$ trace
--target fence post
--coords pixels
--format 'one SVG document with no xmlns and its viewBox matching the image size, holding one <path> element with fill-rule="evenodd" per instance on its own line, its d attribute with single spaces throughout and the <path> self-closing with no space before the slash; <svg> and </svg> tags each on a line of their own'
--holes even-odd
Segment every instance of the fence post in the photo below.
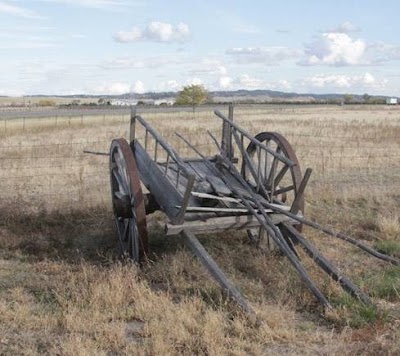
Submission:
<svg viewBox="0 0 400 356">
<path fill-rule="evenodd" d="M 222 137 L 221 148 L 224 153 L 225 153 L 227 158 L 231 161 L 234 157 L 234 153 L 232 145 L 232 137 L 231 126 L 228 122 L 224 121 L 223 120 Z M 233 121 L 234 117 L 233 112 L 234 114 L 234 105 L 230 103 L 229 107 L 228 118 Z"/>
<path fill-rule="evenodd" d="M 23 131 L 25 131 L 25 115 L 23 118 Z"/>
<path fill-rule="evenodd" d="M 6 133 L 7 130 L 7 118 L 4 118 L 4 129 Z"/>
<path fill-rule="evenodd" d="M 130 127 L 130 142 L 132 142 L 134 140 L 135 136 L 135 122 L 136 110 L 136 106 L 131 106 L 131 110 Z"/>
</svg>

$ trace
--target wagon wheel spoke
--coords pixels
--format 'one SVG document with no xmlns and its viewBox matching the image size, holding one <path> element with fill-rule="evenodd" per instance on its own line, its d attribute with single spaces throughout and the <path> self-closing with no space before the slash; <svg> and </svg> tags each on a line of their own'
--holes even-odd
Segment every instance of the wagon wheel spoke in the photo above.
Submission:
<svg viewBox="0 0 400 356">
<path fill-rule="evenodd" d="M 302 176 L 298 160 L 293 149 L 286 139 L 280 134 L 272 132 L 263 132 L 255 136 L 256 139 L 269 147 L 275 154 L 264 151 L 264 155 L 260 158 L 256 145 L 251 142 L 247 148 L 247 152 L 251 158 L 251 162 L 256 172 L 260 164 L 262 165 L 262 182 L 266 191 L 270 193 L 270 202 L 291 205 L 296 197 L 298 189 L 300 185 Z M 260 241 L 266 238 L 268 240 L 266 244 L 271 250 L 271 242 L 266 233 L 262 228 L 248 230 L 249 237 L 253 240 Z M 245 160 L 242 164 L 242 174 L 246 180 L 250 182 L 253 186 L 257 185 L 250 173 L 250 168 L 246 167 Z M 295 165 L 289 166 L 281 161 L 275 155 L 281 155 L 291 160 Z M 304 216 L 304 197 L 299 202 L 300 209 Z M 297 225 L 296 228 L 301 232 L 301 225 Z"/>
<path fill-rule="evenodd" d="M 142 193 L 140 181 L 134 156 L 132 151 L 126 140 L 122 139 L 112 140 L 110 151 L 110 167 L 111 195 L 113 204 L 113 208 L 117 229 L 120 255 L 131 259 L 137 263 L 142 262 L 148 252 L 148 243 L 146 219 L 143 194 Z"/>
</svg>

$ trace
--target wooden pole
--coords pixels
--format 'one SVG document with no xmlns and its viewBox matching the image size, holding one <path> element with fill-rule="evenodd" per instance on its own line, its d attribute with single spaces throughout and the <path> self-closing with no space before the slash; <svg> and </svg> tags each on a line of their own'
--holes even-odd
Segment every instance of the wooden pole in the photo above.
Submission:
<svg viewBox="0 0 400 356">
<path fill-rule="evenodd" d="M 136 106 L 131 106 L 131 110 L 130 127 L 130 142 L 132 142 L 135 138 L 135 124 L 136 110 Z"/>
</svg>

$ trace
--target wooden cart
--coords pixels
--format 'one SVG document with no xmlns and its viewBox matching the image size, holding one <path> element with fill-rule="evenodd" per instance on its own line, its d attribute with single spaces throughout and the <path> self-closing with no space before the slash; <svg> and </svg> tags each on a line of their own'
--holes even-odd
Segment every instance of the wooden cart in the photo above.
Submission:
<svg viewBox="0 0 400 356">
<path fill-rule="evenodd" d="M 197 239 L 195 235 L 230 230 L 245 229 L 252 240 L 261 248 L 277 248 L 286 256 L 313 293 L 324 306 L 330 307 L 330 303 L 311 279 L 301 262 L 296 250 L 300 245 L 323 270 L 340 283 L 345 290 L 365 303 L 371 303 L 369 297 L 330 264 L 301 233 L 303 223 L 354 244 L 374 256 L 399 266 L 399 260 L 382 254 L 348 236 L 330 230 L 304 218 L 304 192 L 312 169 L 307 169 L 303 177 L 295 152 L 287 140 L 279 133 L 263 132 L 253 137 L 233 121 L 233 109 L 231 105 L 228 117 L 215 110 L 216 117 L 222 119 L 222 137 L 219 141 L 209 132 L 219 154 L 207 157 L 181 135 L 177 134 L 196 155 L 192 158 L 182 158 L 154 128 L 133 110 L 131 117 L 130 143 L 121 138 L 112 141 L 110 152 L 110 170 L 113 207 L 118 235 L 120 253 L 139 263 L 145 261 L 149 248 L 146 215 L 158 209 L 162 210 L 169 219 L 165 224 L 166 235 L 180 234 L 190 248 L 215 279 L 246 312 L 253 314 L 251 306 L 227 277 Z M 140 124 L 144 137 L 135 137 Z M 150 193 L 142 194 L 142 183 Z"/>
</svg>

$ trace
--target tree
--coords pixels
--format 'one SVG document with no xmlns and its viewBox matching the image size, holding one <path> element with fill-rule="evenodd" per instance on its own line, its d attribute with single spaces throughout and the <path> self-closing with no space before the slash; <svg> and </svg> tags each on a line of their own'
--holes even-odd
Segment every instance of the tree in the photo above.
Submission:
<svg viewBox="0 0 400 356">
<path fill-rule="evenodd" d="M 192 106 L 194 112 L 196 106 L 202 104 L 206 101 L 208 97 L 208 93 L 204 86 L 200 85 L 196 85 L 192 85 L 184 86 L 182 90 L 178 94 L 175 104 L 178 105 L 188 105 Z"/>
<path fill-rule="evenodd" d="M 371 98 L 372 97 L 368 94 L 366 92 L 363 96 L 364 103 L 368 103 Z"/>
<path fill-rule="evenodd" d="M 349 94 L 345 94 L 343 97 L 345 105 L 346 104 L 348 104 L 352 102 L 353 100 L 353 95 Z"/>
</svg>

